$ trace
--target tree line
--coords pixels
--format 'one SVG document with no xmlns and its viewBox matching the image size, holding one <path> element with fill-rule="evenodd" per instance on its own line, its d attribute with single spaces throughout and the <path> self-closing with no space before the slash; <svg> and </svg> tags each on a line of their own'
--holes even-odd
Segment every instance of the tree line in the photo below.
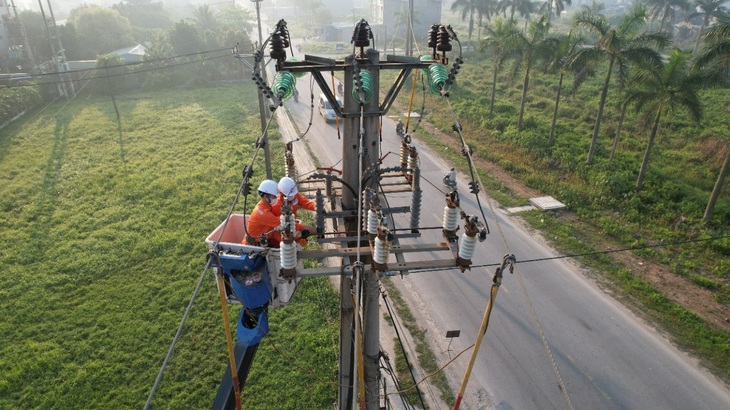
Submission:
<svg viewBox="0 0 730 410">
<path fill-rule="evenodd" d="M 586 157 L 587 164 L 593 163 L 596 145 L 610 89 L 617 97 L 620 112 L 609 161 L 613 161 L 627 109 L 643 117 L 650 131 L 635 186 L 637 191 L 642 189 L 656 138 L 663 120 L 679 112 L 686 112 L 698 123 L 703 117 L 703 104 L 698 93 L 705 87 L 727 87 L 730 58 L 730 16 L 722 1 L 696 0 L 694 11 L 686 14 L 688 18 L 699 17 L 702 22 L 693 42 L 685 42 L 686 50 L 679 46 L 677 36 L 672 34 L 677 15 L 684 10 L 689 10 L 689 2 L 682 0 L 650 0 L 634 5 L 621 15 L 606 16 L 602 5 L 583 6 L 573 14 L 569 22 L 561 22 L 562 29 L 554 29 L 550 17 L 558 17 L 571 0 L 549 0 L 543 3 L 520 0 L 455 0 L 450 9 L 460 12 L 463 21 L 467 22 L 467 44 L 471 43 L 473 30 L 478 24 L 476 50 L 491 57 L 492 80 L 489 102 L 489 116 L 493 115 L 499 74 L 506 69 L 511 69 L 510 78 L 521 72 L 522 90 L 516 129 L 523 130 L 531 76 L 535 70 L 558 75 L 558 80 L 548 141 L 549 147 L 555 143 L 560 104 L 566 76 L 572 76 L 573 82 L 569 90 L 572 94 L 588 78 L 600 72 L 603 78 L 590 144 Z M 727 140 L 725 159 L 702 218 L 710 222 L 730 166 L 730 144 Z M 518 22 L 514 14 L 519 14 L 523 21 Z"/>
</svg>

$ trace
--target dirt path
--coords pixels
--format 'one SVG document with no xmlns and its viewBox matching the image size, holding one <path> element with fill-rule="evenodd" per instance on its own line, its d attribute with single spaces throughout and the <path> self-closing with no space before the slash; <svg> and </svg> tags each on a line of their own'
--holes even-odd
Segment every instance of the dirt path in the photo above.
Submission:
<svg viewBox="0 0 730 410">
<path fill-rule="evenodd" d="M 668 266 L 648 262 L 628 251 L 607 254 L 620 266 L 630 270 L 634 274 L 641 277 L 650 283 L 663 295 L 688 310 L 693 312 L 705 320 L 721 329 L 730 330 L 730 306 L 722 305 L 716 301 L 712 292 L 697 285 L 685 278 L 671 273 Z M 478 168 L 485 170 L 495 179 L 500 181 L 507 186 L 517 195 L 524 198 L 538 197 L 548 194 L 530 188 L 510 175 L 497 165 L 486 160 L 475 157 Z M 445 133 L 436 129 L 428 123 L 422 122 L 421 126 L 431 134 L 453 146 L 459 146 L 460 142 L 454 135 Z M 580 220 L 573 212 L 563 211 L 559 217 L 563 223 L 581 227 L 587 231 L 596 229 Z M 605 290 L 612 293 L 615 289 L 608 279 L 597 273 L 585 272 Z M 597 249 L 609 250 L 624 248 L 623 244 L 605 239 L 603 242 L 592 244 Z M 545 240 L 541 233 L 532 228 L 521 218 L 515 218 L 528 229 Z M 638 306 L 634 306 L 634 310 L 641 315 L 641 310 Z"/>
</svg>

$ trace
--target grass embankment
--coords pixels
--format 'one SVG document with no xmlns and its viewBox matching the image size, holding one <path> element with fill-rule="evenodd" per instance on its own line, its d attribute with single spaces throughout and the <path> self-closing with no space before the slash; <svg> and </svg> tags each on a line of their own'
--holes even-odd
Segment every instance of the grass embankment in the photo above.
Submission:
<svg viewBox="0 0 730 410">
<path fill-rule="evenodd" d="M 142 408 L 205 265 L 205 237 L 225 216 L 239 186 L 242 167 L 250 161 L 260 129 L 255 88 L 247 83 L 215 88 L 116 96 L 123 122 L 118 134 L 114 109 L 108 97 L 80 97 L 68 104 L 54 103 L 38 115 L 4 129 L 0 141 L 0 309 L 0 408 L 88 409 L 93 408 Z M 306 280 L 291 306 L 270 311 L 271 332 L 259 350 L 243 396 L 245 409 L 329 408 L 336 399 L 337 334 L 337 296 L 327 280 Z M 209 408 L 227 363 L 225 334 L 213 274 L 208 273 L 152 404 L 154 408 Z M 283 148 L 272 131 L 272 158 L 283 158 Z M 255 185 L 265 175 L 262 154 L 255 163 Z M 274 161 L 274 177 L 283 175 L 283 161 Z M 238 306 L 229 307 L 232 323 L 238 317 Z M 251 197 L 247 203 L 250 209 L 257 199 Z M 242 200 L 235 211 L 244 212 Z"/>
<path fill-rule="evenodd" d="M 535 72 L 529 88 L 524 129 L 516 128 L 522 82 L 499 75 L 494 115 L 489 115 L 492 62 L 482 56 L 470 55 L 457 78 L 458 84 L 451 91 L 451 106 L 458 117 L 466 141 L 475 151 L 474 158 L 493 162 L 526 186 L 566 203 L 575 218 L 553 214 L 526 213 L 525 219 L 552 240 L 558 251 L 565 254 L 600 252 L 608 242 L 619 248 L 639 247 L 650 244 L 667 244 L 656 248 L 632 251 L 647 262 L 662 264 L 670 273 L 686 279 L 688 284 L 710 290 L 714 302 L 726 307 L 730 300 L 730 239 L 671 245 L 716 236 L 727 236 L 730 217 L 730 197 L 723 195 L 718 202 L 711 225 L 702 223 L 704 209 L 729 145 L 726 89 L 701 91 L 706 116 L 701 124 L 694 124 L 685 113 L 676 112 L 662 124 L 643 189 L 637 192 L 634 186 L 646 144 L 646 131 L 641 115 L 628 111 L 614 161 L 608 159 L 619 115 L 613 92 L 605 111 L 594 162 L 587 165 L 586 158 L 598 103 L 601 73 L 583 85 L 574 96 L 564 94 L 561 104 L 555 145 L 547 144 L 557 81 L 556 76 Z M 610 286 L 669 333 L 674 341 L 698 356 L 704 364 L 726 380 L 730 380 L 730 332 L 712 324 L 695 313 L 690 305 L 681 306 L 646 280 L 634 266 L 622 266 L 608 256 L 581 258 L 581 263 L 600 272 Z M 467 169 L 456 134 L 451 131 L 454 119 L 444 99 L 429 95 L 425 101 L 426 120 L 453 138 L 436 135 L 419 126 L 414 138 L 415 143 L 424 142 L 462 171 Z M 528 200 L 482 169 L 480 173 L 487 192 L 505 206 L 526 205 Z M 421 86 L 419 84 L 413 111 L 422 112 Z M 408 105 L 408 92 L 401 92 L 400 99 L 401 112 Z"/>
</svg>

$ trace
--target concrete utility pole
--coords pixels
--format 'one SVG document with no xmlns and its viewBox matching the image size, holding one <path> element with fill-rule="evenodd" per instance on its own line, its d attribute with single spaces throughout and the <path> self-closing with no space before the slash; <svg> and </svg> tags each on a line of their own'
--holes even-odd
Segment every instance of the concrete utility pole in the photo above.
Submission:
<svg viewBox="0 0 730 410">
<path fill-rule="evenodd" d="M 363 185 L 364 171 L 378 170 L 380 161 L 380 146 L 379 123 L 381 117 L 386 114 L 400 90 L 413 70 L 421 68 L 426 69 L 434 62 L 422 62 L 415 58 L 388 56 L 388 61 L 380 61 L 380 55 L 375 49 L 367 49 L 373 36 L 366 22 L 362 19 L 360 29 L 367 31 L 369 38 L 353 39 L 357 51 L 341 60 L 333 60 L 306 55 L 303 62 L 282 62 L 277 65 L 277 71 L 309 72 L 342 120 L 343 124 L 343 141 L 342 182 L 355 190 L 343 189 L 341 203 L 344 216 L 344 229 L 350 239 L 342 247 L 369 247 L 366 233 L 354 238 L 348 235 L 359 231 L 360 221 L 357 216 L 363 190 L 370 189 L 377 193 L 378 178 L 367 178 L 367 185 Z M 346 266 L 363 266 L 362 270 L 355 267 L 352 276 L 342 275 L 341 280 L 341 295 L 340 370 L 338 402 L 339 410 L 360 408 L 360 400 L 364 400 L 366 409 L 379 409 L 379 297 L 379 273 L 377 269 L 367 269 L 372 260 L 369 255 L 358 260 L 354 257 L 345 258 L 343 262 Z M 367 103 L 352 98 L 356 76 L 366 72 L 370 74 L 372 97 Z M 340 106 L 322 73 L 329 73 L 334 71 L 344 71 L 344 107 Z M 400 74 L 385 97 L 380 101 L 380 73 L 381 69 L 401 69 Z M 357 355 L 362 345 L 364 383 L 362 392 L 360 386 Z M 352 304 L 353 293 L 360 304 Z M 363 318 L 362 331 L 360 331 L 359 317 Z M 358 340 L 362 333 L 362 343 Z"/>
<path fill-rule="evenodd" d="M 35 69 L 36 64 L 33 55 L 32 50 L 29 43 L 26 30 L 24 25 L 20 19 L 17 9 L 15 5 L 14 0 L 11 0 L 10 2 L 18 28 L 22 37 L 23 47 L 24 47 L 23 54 L 27 54 L 27 57 L 25 56 L 30 62 L 31 66 L 30 68 L 31 70 Z"/>
<path fill-rule="evenodd" d="M 47 3 L 50 15 L 50 26 L 43 7 L 42 0 L 38 0 L 41 13 L 43 19 L 47 37 L 53 54 L 52 61 L 55 69 L 58 74 L 59 80 L 58 88 L 61 95 L 68 99 L 69 98 L 69 88 L 70 90 L 71 96 L 75 96 L 75 92 L 73 82 L 69 82 L 68 89 L 67 87 L 66 81 L 62 73 L 66 71 L 66 62 L 65 51 L 63 47 L 62 42 L 58 33 L 51 5 L 50 0 Z"/>
<path fill-rule="evenodd" d="M 379 277 L 385 270 L 407 270 L 439 267 L 467 269 L 471 263 L 470 256 L 466 258 L 456 257 L 458 250 L 456 238 L 449 238 L 448 243 L 409 245 L 413 251 L 450 250 L 454 258 L 413 262 L 406 262 L 402 252 L 393 252 L 398 266 L 387 267 L 388 251 L 383 248 L 383 239 L 397 243 L 399 237 L 418 237 L 418 229 L 408 234 L 400 233 L 389 238 L 384 234 L 388 229 L 380 220 L 377 235 L 373 233 L 368 219 L 368 230 L 364 232 L 362 227 L 371 205 L 365 203 L 364 197 L 372 197 L 373 202 L 384 202 L 379 184 L 383 174 L 393 169 L 381 169 L 380 146 L 380 121 L 387 113 L 398 94 L 413 72 L 420 69 L 427 70 L 434 64 L 442 64 L 446 61 L 445 52 L 451 50 L 450 35 L 443 25 L 434 25 L 428 35 L 433 48 L 432 60 L 422 61 L 418 58 L 389 55 L 381 62 L 379 51 L 370 48 L 373 35 L 367 22 L 363 19 L 356 25 L 353 35 L 353 53 L 341 60 L 305 55 L 303 61 L 286 61 L 285 45 L 289 41 L 285 23 L 282 19 L 271 37 L 271 57 L 277 60 L 276 68 L 279 73 L 309 73 L 342 122 L 343 130 L 342 143 L 341 212 L 328 212 L 326 217 L 342 219 L 340 227 L 344 226 L 330 242 L 335 242 L 348 251 L 340 253 L 335 249 L 333 255 L 342 256 L 342 267 L 305 269 L 297 275 L 340 275 L 340 346 L 338 410 L 351 410 L 359 408 L 380 410 L 380 400 Z M 340 105 L 323 73 L 329 75 L 335 71 L 344 72 L 344 107 Z M 386 69 L 401 70 L 381 101 L 380 72 Z M 377 205 L 379 215 L 411 211 L 415 214 L 420 211 L 420 200 L 407 207 L 384 209 Z M 419 175 L 416 163 L 400 166 L 398 177 L 402 177 L 409 172 Z M 443 90 L 448 90 L 447 69 L 441 66 L 440 82 L 437 86 Z M 275 101 L 291 90 L 284 88 L 266 91 Z M 407 190 L 417 190 L 417 181 L 405 177 L 403 182 Z M 330 255 L 326 250 L 314 252 L 321 256 Z"/>
<path fill-rule="evenodd" d="M 262 90 L 259 90 L 258 95 L 262 135 L 264 146 L 264 153 L 266 173 L 267 179 L 272 179 L 272 173 L 270 153 L 267 124 L 270 114 L 266 107 Z M 260 4 L 262 0 L 250 0 L 255 3 L 256 9 L 258 32 L 258 48 L 263 44 L 261 19 L 260 16 Z M 262 77 L 266 83 L 267 79 L 266 70 L 262 58 L 256 67 L 257 73 L 262 76 Z"/>
</svg>

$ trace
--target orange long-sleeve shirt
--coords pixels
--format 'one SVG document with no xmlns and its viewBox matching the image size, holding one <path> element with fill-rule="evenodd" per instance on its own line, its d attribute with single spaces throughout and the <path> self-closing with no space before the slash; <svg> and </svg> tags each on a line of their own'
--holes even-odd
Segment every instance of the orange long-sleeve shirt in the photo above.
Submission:
<svg viewBox="0 0 730 410">
<path fill-rule="evenodd" d="M 249 245 L 259 245 L 258 241 L 263 233 L 271 231 L 275 228 L 280 225 L 280 207 L 270 205 L 262 198 L 256 206 L 248 218 L 247 231 L 248 235 L 254 239 L 257 243 L 250 243 L 245 236 L 242 243 Z M 281 234 L 278 232 L 272 232 L 267 235 L 268 246 L 278 248 L 281 240 Z"/>
</svg>

